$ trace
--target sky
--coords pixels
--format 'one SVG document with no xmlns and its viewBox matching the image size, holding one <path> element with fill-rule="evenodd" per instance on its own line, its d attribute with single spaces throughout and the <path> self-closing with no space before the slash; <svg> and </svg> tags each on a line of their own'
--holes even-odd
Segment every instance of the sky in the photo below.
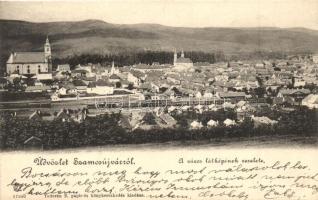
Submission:
<svg viewBox="0 0 318 200">
<path fill-rule="evenodd" d="M 318 30 L 318 0 L 147 0 L 102 0 L 77 1 L 73 0 L 63 1 L 31 1 L 5 2 L 0 0 L 0 19 L 10 19 L 37 22 L 68 21 L 77 21 L 89 19 L 99 19 L 110 23 L 121 24 L 153 23 L 171 26 L 188 27 L 259 27 L 259 26 L 288 28 L 289 27 L 302 27 Z"/>
</svg>

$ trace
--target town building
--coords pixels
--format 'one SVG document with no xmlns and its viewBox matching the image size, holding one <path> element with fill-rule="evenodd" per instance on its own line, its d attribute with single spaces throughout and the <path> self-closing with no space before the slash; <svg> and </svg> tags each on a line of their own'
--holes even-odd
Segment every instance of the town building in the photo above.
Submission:
<svg viewBox="0 0 318 200">
<path fill-rule="evenodd" d="M 302 100 L 302 105 L 312 109 L 313 108 L 318 108 L 318 95 L 316 94 L 310 94 Z"/>
<path fill-rule="evenodd" d="M 185 58 L 183 50 L 182 49 L 181 55 L 182 56 L 178 58 L 177 56 L 177 52 L 175 50 L 174 55 L 174 60 L 173 65 L 174 65 L 173 69 L 177 71 L 187 71 L 193 68 L 193 63 L 190 58 Z"/>
<path fill-rule="evenodd" d="M 44 52 L 13 52 L 8 59 L 6 65 L 6 71 L 8 75 L 13 74 L 11 73 L 16 73 L 20 75 L 31 75 L 45 73 L 51 73 L 52 71 L 51 54 L 51 49 L 49 41 L 48 37 L 44 45 Z"/>
<path fill-rule="evenodd" d="M 60 64 L 59 66 L 58 64 L 56 71 L 68 72 L 72 71 L 70 69 L 70 65 L 68 64 Z"/>
</svg>

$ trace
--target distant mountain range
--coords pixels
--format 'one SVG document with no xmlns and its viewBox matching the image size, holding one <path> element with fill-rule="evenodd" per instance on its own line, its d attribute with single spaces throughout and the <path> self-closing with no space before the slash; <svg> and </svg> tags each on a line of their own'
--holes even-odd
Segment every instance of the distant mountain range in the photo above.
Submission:
<svg viewBox="0 0 318 200">
<path fill-rule="evenodd" d="M 97 20 L 90 20 L 74 22 L 63 22 L 33 23 L 24 21 L 6 20 L 0 20 L 0 53 L 2 58 L 7 57 L 10 51 L 42 51 L 46 36 L 48 34 L 52 46 L 53 56 L 60 57 L 64 57 L 69 55 L 86 53 L 97 54 L 114 54 L 122 52 L 140 51 L 147 50 L 159 50 L 171 51 L 175 48 L 187 51 L 198 51 L 209 52 L 222 51 L 226 54 L 236 54 L 253 52 L 257 51 L 280 52 L 318 52 L 318 31 L 302 28 L 275 28 L 271 27 L 251 28 L 212 28 L 214 27 L 200 28 L 172 27 L 155 24 L 140 24 L 128 25 L 112 24 Z"/>
</svg>

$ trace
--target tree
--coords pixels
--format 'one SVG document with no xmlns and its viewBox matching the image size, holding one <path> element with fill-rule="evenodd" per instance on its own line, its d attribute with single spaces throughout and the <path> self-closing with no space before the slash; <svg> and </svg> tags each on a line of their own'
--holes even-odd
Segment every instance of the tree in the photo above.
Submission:
<svg viewBox="0 0 318 200">
<path fill-rule="evenodd" d="M 267 94 L 271 96 L 273 95 L 273 92 L 270 86 L 267 90 Z"/>
<path fill-rule="evenodd" d="M 13 84 L 15 85 L 19 85 L 21 80 L 21 79 L 17 77 L 13 79 Z"/>
<path fill-rule="evenodd" d="M 121 88 L 122 86 L 121 82 L 116 82 L 116 88 Z"/>
<path fill-rule="evenodd" d="M 133 83 L 129 83 L 128 86 L 129 91 L 130 90 L 134 89 L 134 87 Z"/>
<path fill-rule="evenodd" d="M 265 88 L 261 87 L 256 88 L 254 89 L 255 95 L 256 95 L 260 98 L 265 96 L 264 95 L 266 92 Z"/>
<path fill-rule="evenodd" d="M 30 86 L 34 85 L 35 81 L 35 80 L 29 77 L 27 78 L 25 83 L 29 86 Z"/>
<path fill-rule="evenodd" d="M 257 80 L 260 87 L 263 86 L 263 81 L 260 77 L 256 76 L 256 80 Z"/>
</svg>

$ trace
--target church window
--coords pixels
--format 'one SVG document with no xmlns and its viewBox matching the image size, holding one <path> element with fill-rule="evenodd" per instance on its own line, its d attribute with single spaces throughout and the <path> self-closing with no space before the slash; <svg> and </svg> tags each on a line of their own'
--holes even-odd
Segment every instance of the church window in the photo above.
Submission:
<svg viewBox="0 0 318 200">
<path fill-rule="evenodd" d="M 41 73 L 41 69 L 39 64 L 38 69 L 38 73 Z"/>
</svg>

